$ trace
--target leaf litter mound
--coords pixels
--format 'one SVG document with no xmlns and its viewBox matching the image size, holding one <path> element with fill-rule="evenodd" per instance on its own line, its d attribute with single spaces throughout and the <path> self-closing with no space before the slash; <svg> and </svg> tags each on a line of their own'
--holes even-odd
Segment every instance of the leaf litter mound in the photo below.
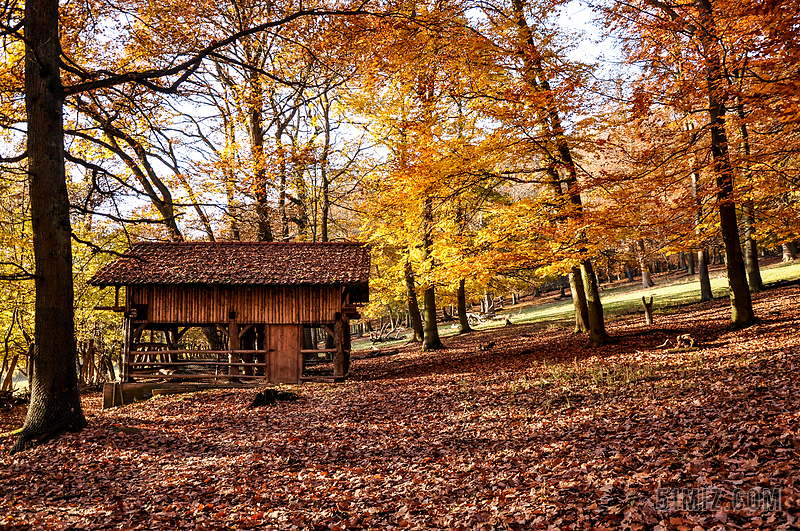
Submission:
<svg viewBox="0 0 800 531">
<path fill-rule="evenodd" d="M 423 353 L 409 345 L 394 355 L 378 357 L 355 353 L 350 382 L 288 386 L 300 399 L 251 409 L 255 390 L 222 390 L 167 396 L 101 412 L 97 396 L 84 400 L 90 427 L 21 454 L 0 456 L 0 529 L 536 529 L 797 529 L 800 431 L 798 286 L 790 286 L 756 296 L 754 303 L 760 324 L 741 331 L 728 331 L 729 307 L 725 300 L 657 316 L 655 327 L 647 328 L 639 315 L 608 323 L 617 342 L 591 351 L 581 348 L 583 339 L 563 329 L 516 325 L 444 340 L 448 349 Z M 675 352 L 658 346 L 684 333 L 696 339 L 699 349 Z M 780 503 L 766 496 L 780 492 Z"/>
</svg>

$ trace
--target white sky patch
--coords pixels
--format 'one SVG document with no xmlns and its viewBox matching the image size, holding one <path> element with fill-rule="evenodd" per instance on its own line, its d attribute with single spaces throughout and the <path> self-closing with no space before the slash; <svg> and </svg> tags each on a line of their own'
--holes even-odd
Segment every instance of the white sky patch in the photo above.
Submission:
<svg viewBox="0 0 800 531">
<path fill-rule="evenodd" d="M 572 60 L 598 64 L 604 69 L 607 65 L 603 64 L 615 59 L 618 54 L 611 39 L 603 37 L 601 29 L 595 20 L 597 15 L 588 4 L 580 0 L 573 0 L 564 6 L 560 13 L 559 23 L 562 27 L 574 32 L 582 34 L 578 46 L 570 52 L 569 56 Z"/>
</svg>

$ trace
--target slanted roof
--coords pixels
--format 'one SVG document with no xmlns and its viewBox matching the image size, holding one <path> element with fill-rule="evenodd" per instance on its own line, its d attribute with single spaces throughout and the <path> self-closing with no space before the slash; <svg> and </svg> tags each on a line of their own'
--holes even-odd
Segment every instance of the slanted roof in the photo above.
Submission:
<svg viewBox="0 0 800 531">
<path fill-rule="evenodd" d="M 107 265 L 90 280 L 91 284 L 101 286 L 144 285 L 247 285 L 251 286 L 270 285 L 349 285 L 366 284 L 369 278 L 370 260 L 369 247 L 362 243 L 240 242 L 198 242 L 160 243 L 135 243 L 124 255 Z"/>
</svg>

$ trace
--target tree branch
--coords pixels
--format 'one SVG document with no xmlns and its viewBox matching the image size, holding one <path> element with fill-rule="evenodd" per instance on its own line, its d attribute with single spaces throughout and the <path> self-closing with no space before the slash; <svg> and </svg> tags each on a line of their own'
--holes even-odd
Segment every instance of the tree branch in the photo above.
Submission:
<svg viewBox="0 0 800 531">
<path fill-rule="evenodd" d="M 363 9 L 364 2 L 354 10 L 338 10 L 302 9 L 292 14 L 279 19 L 239 31 L 220 41 L 213 42 L 185 61 L 169 68 L 114 74 L 108 71 L 101 71 L 94 74 L 108 76 L 103 78 L 64 87 L 63 94 L 67 96 L 81 93 L 101 88 L 106 88 L 125 83 L 134 82 L 142 84 L 153 90 L 160 92 L 173 93 L 199 67 L 203 60 L 218 50 L 247 36 L 280 26 L 301 18 L 313 16 L 327 16 L 336 15 L 341 16 L 372 15 L 376 14 Z M 162 78 L 171 76 L 181 74 L 179 78 L 166 87 L 155 85 L 153 81 Z"/>
</svg>

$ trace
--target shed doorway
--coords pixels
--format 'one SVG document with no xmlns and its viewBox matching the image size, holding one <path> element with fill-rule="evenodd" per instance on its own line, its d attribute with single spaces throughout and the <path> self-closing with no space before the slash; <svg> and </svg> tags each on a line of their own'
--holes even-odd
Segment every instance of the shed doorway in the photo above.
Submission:
<svg viewBox="0 0 800 531">
<path fill-rule="evenodd" d="M 301 372 L 302 357 L 298 355 L 301 348 L 301 340 L 300 327 L 296 325 L 268 325 L 266 328 L 268 337 L 266 342 L 268 347 L 270 364 L 270 376 L 269 381 L 275 383 L 298 383 Z"/>
</svg>

